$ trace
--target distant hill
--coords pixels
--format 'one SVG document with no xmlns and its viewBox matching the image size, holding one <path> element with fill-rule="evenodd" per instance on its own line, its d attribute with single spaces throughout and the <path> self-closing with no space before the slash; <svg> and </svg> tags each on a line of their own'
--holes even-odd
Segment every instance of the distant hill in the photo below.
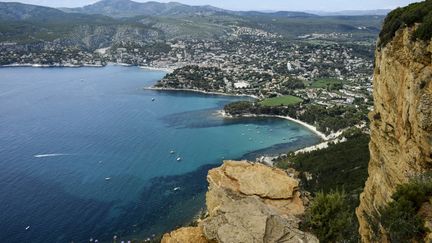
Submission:
<svg viewBox="0 0 432 243">
<path fill-rule="evenodd" d="M 290 11 L 279 11 L 271 12 L 251 11 L 239 11 L 237 12 L 233 12 L 234 14 L 242 16 L 257 16 L 276 17 L 313 17 L 318 15 L 304 12 Z"/>
<path fill-rule="evenodd" d="M 30 20 L 34 19 L 55 18 L 60 18 L 65 16 L 65 13 L 59 10 L 51 8 L 25 4 L 18 3 L 0 2 L 0 19 L 3 20 L 13 21 Z"/>
<path fill-rule="evenodd" d="M 93 16 L 82 14 L 69 14 L 57 9 L 46 7 L 41 6 L 18 3 L 10 2 L 0 2 L 0 21 L 12 22 L 13 21 L 21 21 L 41 23 L 56 22 L 83 22 L 88 21 L 92 22 L 99 21 L 109 21 L 111 18 L 104 16 Z"/>
<path fill-rule="evenodd" d="M 63 11 L 71 13 L 98 14 L 104 15 L 116 18 L 132 17 L 139 16 L 166 16 L 173 17 L 186 16 L 199 15 L 203 16 L 218 15 L 252 16 L 285 17 L 305 17 L 314 16 L 313 14 L 301 12 L 285 11 L 280 11 L 268 13 L 256 11 L 233 11 L 222 9 L 207 5 L 203 6 L 192 6 L 174 2 L 162 3 L 153 1 L 145 2 L 137 2 L 129 0 L 101 0 L 101 1 L 79 8 L 62 8 Z"/>
<path fill-rule="evenodd" d="M 383 16 L 332 16 L 324 17 L 301 12 L 282 11 L 278 12 L 232 11 L 220 9 L 209 6 L 192 6 L 176 3 L 161 3 L 155 2 L 139 3 L 128 0 L 105 0 L 79 9 L 66 9 L 65 12 L 58 9 L 25 4 L 0 2 L 0 42 L 12 42 L 24 44 L 37 43 L 52 44 L 58 46 L 79 46 L 91 50 L 112 45 L 114 43 L 128 41 L 140 43 L 173 39 L 219 39 L 227 37 L 233 31 L 234 27 L 245 27 L 269 32 L 293 39 L 312 33 L 344 33 L 357 34 L 363 38 L 377 35 L 382 24 Z"/>
<path fill-rule="evenodd" d="M 364 16 L 371 15 L 382 16 L 386 16 L 392 10 L 388 9 L 379 9 L 375 10 L 348 10 L 332 12 L 320 11 L 306 11 L 306 12 L 314 14 L 321 16 Z"/>
<path fill-rule="evenodd" d="M 228 13 L 229 11 L 210 6 L 191 6 L 175 2 L 163 3 L 151 1 L 142 3 L 129 0 L 103 0 L 93 4 L 78 8 L 62 8 L 61 10 L 71 13 L 99 14 L 118 18 L 140 16 L 170 16 L 205 15 L 210 15 L 220 13 Z"/>
</svg>

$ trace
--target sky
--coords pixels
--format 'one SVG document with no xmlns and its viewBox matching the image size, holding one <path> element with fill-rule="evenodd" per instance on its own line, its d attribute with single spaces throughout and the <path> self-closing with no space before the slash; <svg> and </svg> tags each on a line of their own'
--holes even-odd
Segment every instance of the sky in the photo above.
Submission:
<svg viewBox="0 0 432 243">
<path fill-rule="evenodd" d="M 413 2 L 417 2 L 420 0 L 364 0 L 360 1 L 342 0 L 161 0 L 158 2 L 168 2 L 172 1 L 179 2 L 191 5 L 210 5 L 226 9 L 237 10 L 283 10 L 300 11 L 304 10 L 327 11 L 356 10 L 389 9 L 407 5 Z M 17 2 L 54 7 L 81 7 L 98 1 L 96 0 L 0 0 L 0 2 Z M 148 0 L 133 0 L 139 2 L 145 2 Z"/>
</svg>

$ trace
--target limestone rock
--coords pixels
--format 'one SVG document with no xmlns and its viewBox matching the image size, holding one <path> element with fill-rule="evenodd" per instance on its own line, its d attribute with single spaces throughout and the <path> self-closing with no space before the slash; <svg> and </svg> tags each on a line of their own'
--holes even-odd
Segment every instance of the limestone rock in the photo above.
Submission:
<svg viewBox="0 0 432 243">
<path fill-rule="evenodd" d="M 162 239 L 161 243 L 210 243 L 210 241 L 209 241 L 204 237 L 203 232 L 201 227 L 184 227 L 170 233 L 165 234 Z"/>
<path fill-rule="evenodd" d="M 256 164 L 243 161 L 225 161 L 222 166 L 209 171 L 207 179 L 209 183 L 209 187 L 206 197 L 206 204 L 210 215 L 200 223 L 199 230 L 195 229 L 191 231 L 187 230 L 185 235 L 182 230 L 180 236 L 187 235 L 188 238 L 181 238 L 186 242 L 190 239 L 189 232 L 205 237 L 209 242 L 232 243 L 250 243 L 319 242 L 316 237 L 297 228 L 300 220 L 296 217 L 304 213 L 304 206 L 301 194 L 298 189 L 298 181 L 288 176 L 286 172 L 260 164 Z M 175 240 L 180 239 L 176 231 L 164 236 L 163 242 L 177 242 L 167 240 Z"/>
<path fill-rule="evenodd" d="M 298 230 L 299 219 L 295 216 L 304 213 L 304 207 L 298 187 L 298 181 L 288 176 L 284 171 L 259 164 L 254 164 L 243 161 L 225 161 L 221 167 L 211 170 L 208 175 L 209 189 L 206 195 L 207 206 L 210 216 L 202 222 L 204 233 L 207 239 L 223 243 L 245 242 L 249 243 L 262 242 L 319 242 L 314 236 Z"/>
<path fill-rule="evenodd" d="M 432 54 L 432 42 L 413 41 L 412 36 L 413 32 L 416 27 L 400 29 L 393 40 L 381 49 L 376 51 L 376 57 L 374 75 L 374 111 L 370 113 L 371 125 L 371 137 L 370 148 L 371 158 L 368 171 L 369 176 L 363 192 L 360 197 L 360 205 L 356 212 L 360 223 L 360 233 L 364 242 L 369 242 L 377 240 L 382 241 L 385 237 L 379 232 L 373 231 L 372 224 L 379 227 L 379 223 L 375 217 L 381 208 L 387 204 L 398 185 L 407 182 L 413 177 L 431 170 L 432 164 L 432 66 L 431 62 Z"/>
<path fill-rule="evenodd" d="M 209 189 L 206 196 L 207 208 L 211 216 L 223 204 L 245 196 L 256 196 L 267 205 L 280 213 L 285 214 L 299 215 L 304 213 L 304 206 L 298 190 L 298 181 L 288 176 L 284 171 L 266 166 L 261 164 L 252 164 L 245 161 L 225 161 L 221 167 L 209 171 L 207 179 L 209 183 Z"/>
</svg>

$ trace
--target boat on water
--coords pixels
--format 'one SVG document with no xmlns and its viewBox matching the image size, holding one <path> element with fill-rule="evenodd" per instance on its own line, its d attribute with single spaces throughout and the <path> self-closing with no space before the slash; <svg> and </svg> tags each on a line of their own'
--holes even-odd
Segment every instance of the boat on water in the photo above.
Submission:
<svg viewBox="0 0 432 243">
<path fill-rule="evenodd" d="M 30 228 L 30 226 L 28 226 L 24 229 L 27 230 L 31 229 Z"/>
<path fill-rule="evenodd" d="M 111 177 L 106 177 L 105 180 L 107 181 L 111 180 Z"/>
<path fill-rule="evenodd" d="M 180 187 L 176 187 L 172 190 L 175 191 L 177 191 L 181 189 Z"/>
<path fill-rule="evenodd" d="M 178 156 L 177 161 L 181 161 L 182 159 L 183 158 L 179 157 Z"/>
<path fill-rule="evenodd" d="M 155 98 L 152 98 L 153 103 L 155 100 Z"/>
<path fill-rule="evenodd" d="M 171 149 L 170 154 L 174 154 L 175 152 L 176 151 L 172 150 Z"/>
</svg>

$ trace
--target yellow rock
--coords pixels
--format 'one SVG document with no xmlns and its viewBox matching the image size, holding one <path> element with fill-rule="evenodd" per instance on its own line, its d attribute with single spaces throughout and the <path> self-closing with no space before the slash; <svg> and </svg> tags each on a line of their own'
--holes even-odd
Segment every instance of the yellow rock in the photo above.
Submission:
<svg viewBox="0 0 432 243">
<path fill-rule="evenodd" d="M 356 212 L 360 223 L 360 232 L 363 242 L 371 242 L 377 239 L 384 240 L 386 236 L 380 232 L 373 232 L 371 223 L 379 227 L 379 223 L 374 216 L 378 214 L 379 209 L 387 204 L 398 185 L 407 182 L 412 178 L 429 170 L 432 164 L 432 69 L 431 58 L 432 42 L 413 41 L 412 36 L 415 27 L 398 30 L 393 40 L 380 50 L 376 50 L 376 57 L 374 75 L 374 111 L 370 113 L 371 125 L 371 134 L 370 151 L 371 157 L 368 170 L 369 176 L 363 192 L 360 197 L 360 205 Z"/>
<path fill-rule="evenodd" d="M 181 229 L 165 235 L 162 242 L 166 243 L 177 242 L 188 242 L 192 239 L 206 239 L 211 242 L 230 243 L 242 243 L 311 242 L 319 242 L 316 237 L 298 229 L 300 220 L 296 217 L 304 213 L 304 205 L 298 187 L 298 181 L 290 177 L 286 172 L 260 164 L 250 163 L 246 161 L 225 161 L 222 166 L 209 171 L 207 179 L 210 184 L 206 196 L 206 204 L 210 216 L 200 222 L 199 228 L 189 228 Z"/>
<path fill-rule="evenodd" d="M 203 232 L 201 227 L 184 227 L 170 233 L 165 234 L 162 239 L 161 243 L 209 243 L 209 241 L 204 237 Z"/>
</svg>

